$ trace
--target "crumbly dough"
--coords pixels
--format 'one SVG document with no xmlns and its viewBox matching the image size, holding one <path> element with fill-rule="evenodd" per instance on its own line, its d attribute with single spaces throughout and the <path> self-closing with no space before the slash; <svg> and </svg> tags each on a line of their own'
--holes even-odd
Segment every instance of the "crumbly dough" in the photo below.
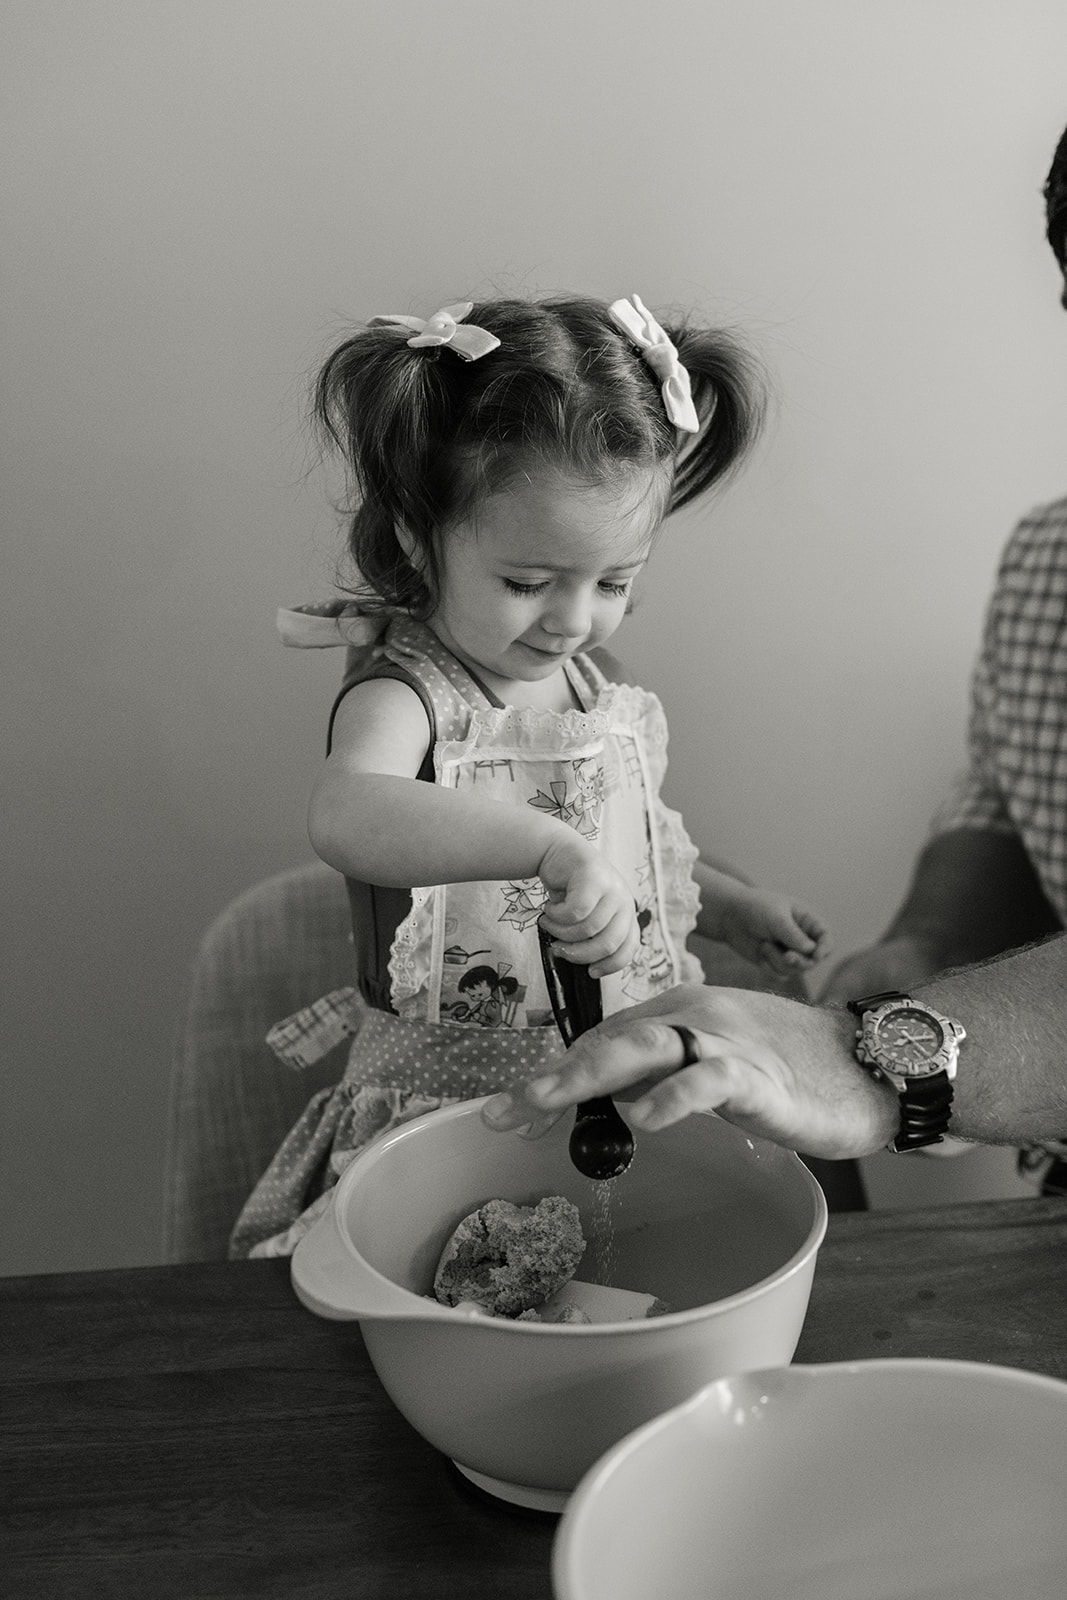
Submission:
<svg viewBox="0 0 1067 1600">
<path fill-rule="evenodd" d="M 464 1301 L 477 1303 L 496 1315 L 516 1318 L 524 1311 L 542 1303 L 572 1278 L 586 1247 L 577 1207 L 562 1196 L 548 1196 L 533 1206 L 523 1206 L 493 1198 L 461 1221 L 444 1247 L 434 1278 L 434 1294 L 440 1302 L 454 1306 Z"/>
</svg>

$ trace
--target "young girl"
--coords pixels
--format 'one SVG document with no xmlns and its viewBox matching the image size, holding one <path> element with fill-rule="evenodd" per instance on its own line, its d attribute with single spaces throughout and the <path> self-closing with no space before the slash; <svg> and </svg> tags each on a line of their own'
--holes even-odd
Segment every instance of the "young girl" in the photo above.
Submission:
<svg viewBox="0 0 1067 1600">
<path fill-rule="evenodd" d="M 327 1202 L 330 1188 L 356 1150 L 390 1126 L 453 1099 L 474 1097 L 527 1079 L 561 1049 L 541 968 L 538 922 L 551 934 L 557 954 L 590 967 L 609 1013 L 702 974 L 685 941 L 694 928 L 782 974 L 822 957 L 827 941 L 819 918 L 790 899 L 751 887 L 699 863 L 678 815 L 661 802 L 667 732 L 659 701 L 648 691 L 610 679 L 595 655 L 617 629 L 664 518 L 720 482 L 753 440 L 760 415 L 746 355 L 726 333 L 681 326 L 664 330 L 636 297 L 609 305 L 587 298 L 452 305 L 430 318 L 378 316 L 335 351 L 317 379 L 316 416 L 346 459 L 357 501 L 349 535 L 357 598 L 280 615 L 289 642 L 356 644 L 330 724 L 327 759 L 310 804 L 309 832 L 317 853 L 346 877 L 352 907 L 359 992 L 341 990 L 274 1030 L 271 1043 L 282 1057 L 303 1065 L 355 1032 L 342 1083 L 314 1097 L 244 1208 L 231 1241 L 232 1254 L 287 1254 Z"/>
</svg>

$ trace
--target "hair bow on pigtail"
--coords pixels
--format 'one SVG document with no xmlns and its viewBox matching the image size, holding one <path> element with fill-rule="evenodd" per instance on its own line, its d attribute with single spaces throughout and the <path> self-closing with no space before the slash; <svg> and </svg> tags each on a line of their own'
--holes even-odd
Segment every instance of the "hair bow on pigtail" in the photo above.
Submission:
<svg viewBox="0 0 1067 1600">
<path fill-rule="evenodd" d="M 397 325 L 412 331 L 414 336 L 406 341 L 409 347 L 416 348 L 448 345 L 465 360 L 474 361 L 496 349 L 502 341 L 487 330 L 475 325 L 464 325 L 464 320 L 473 309 L 473 302 L 463 302 L 443 308 L 426 320 L 411 316 L 391 314 L 371 317 L 368 326 Z"/>
<path fill-rule="evenodd" d="M 609 314 L 613 322 L 638 347 L 644 360 L 660 380 L 665 410 L 670 421 L 679 429 L 693 433 L 700 432 L 700 423 L 692 398 L 689 374 L 680 361 L 677 349 L 664 330 L 635 293 L 631 299 L 620 299 L 610 305 Z"/>
</svg>

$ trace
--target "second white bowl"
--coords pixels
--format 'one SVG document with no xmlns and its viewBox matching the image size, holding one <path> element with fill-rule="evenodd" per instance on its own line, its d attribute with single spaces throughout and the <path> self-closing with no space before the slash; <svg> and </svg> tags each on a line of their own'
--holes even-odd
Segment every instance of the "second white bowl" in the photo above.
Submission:
<svg viewBox="0 0 1067 1600">
<path fill-rule="evenodd" d="M 617 1444 L 585 1478 L 568 1505 L 556 1537 L 553 1572 L 556 1600 L 861 1600 L 1062 1600 L 1067 1590 L 1067 1533 L 1062 1464 L 1067 1425 L 1067 1384 L 1029 1372 L 966 1362 L 898 1359 L 784 1368 L 719 1380 Z"/>
</svg>

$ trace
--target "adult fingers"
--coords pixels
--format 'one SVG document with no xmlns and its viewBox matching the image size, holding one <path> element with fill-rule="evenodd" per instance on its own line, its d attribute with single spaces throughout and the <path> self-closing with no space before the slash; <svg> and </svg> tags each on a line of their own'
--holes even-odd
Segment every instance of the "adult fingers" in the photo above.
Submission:
<svg viewBox="0 0 1067 1600">
<path fill-rule="evenodd" d="M 547 1134 L 566 1114 L 564 1110 L 536 1117 L 527 1125 L 520 1128 L 520 1136 L 525 1140 L 535 1141 Z M 499 1123 L 493 1123 L 493 1127 L 500 1127 Z"/>
<path fill-rule="evenodd" d="M 683 1065 L 688 1056 L 676 1029 L 657 1022 L 635 1021 L 622 1033 L 612 1036 L 610 1023 L 582 1036 L 567 1053 L 558 1070 L 493 1096 L 482 1108 L 482 1119 L 498 1132 L 522 1128 L 530 1138 L 540 1136 L 565 1111 L 580 1101 L 646 1084 L 650 1077 L 671 1073 Z"/>
<path fill-rule="evenodd" d="M 702 1035 L 700 1039 L 701 1048 L 708 1052 L 706 1058 L 673 1072 L 627 1107 L 627 1118 L 636 1127 L 649 1132 L 658 1131 L 696 1113 L 713 1111 L 728 1098 L 732 1073 L 732 1060 L 728 1041 Z"/>
<path fill-rule="evenodd" d="M 569 1051 L 557 1071 L 534 1080 L 525 1088 L 528 1101 L 540 1111 L 555 1110 L 598 1095 L 615 1093 L 671 1073 L 685 1064 L 686 1053 L 683 1041 L 676 1028 L 664 1020 L 648 1018 L 635 1019 L 632 1012 L 622 1012 L 597 1029 L 582 1036 Z M 706 1054 L 700 1035 L 695 1035 L 701 1055 Z M 623 1025 L 616 1018 L 629 1018 Z"/>
<path fill-rule="evenodd" d="M 686 1065 L 687 1057 L 678 1025 L 690 1031 L 702 1056 L 711 1055 L 708 1042 L 726 1024 L 725 1038 L 729 1038 L 730 991 L 719 991 L 719 1000 L 703 985 L 684 985 L 615 1014 L 581 1037 L 562 1059 L 558 1069 L 491 1098 L 482 1110 L 483 1119 L 492 1127 L 505 1130 L 527 1127 L 547 1113 L 559 1112 L 580 1101 L 602 1094 L 636 1091 Z"/>
</svg>

